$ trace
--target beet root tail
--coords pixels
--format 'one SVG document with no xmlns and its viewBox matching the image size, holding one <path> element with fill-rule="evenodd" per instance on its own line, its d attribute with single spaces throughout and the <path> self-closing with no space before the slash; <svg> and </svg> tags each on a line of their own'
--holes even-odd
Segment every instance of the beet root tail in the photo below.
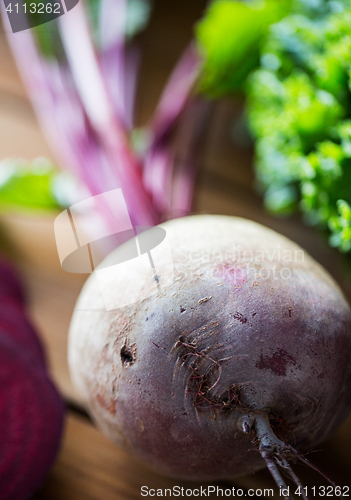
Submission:
<svg viewBox="0 0 351 500">
<path fill-rule="evenodd" d="M 262 457 L 266 464 L 268 469 L 281 492 L 289 490 L 285 481 L 281 473 L 282 471 L 293 482 L 298 489 L 303 500 L 309 500 L 302 483 L 291 467 L 290 462 L 295 463 L 299 461 L 317 471 L 335 487 L 337 485 L 331 480 L 321 471 L 290 445 L 280 440 L 275 434 L 272 428 L 267 415 L 256 415 L 252 422 L 252 415 L 249 420 L 244 418 L 242 421 L 242 431 L 248 434 L 248 424 L 254 431 L 258 445 L 258 449 Z M 293 500 L 292 495 L 281 495 L 287 500 Z"/>
</svg>

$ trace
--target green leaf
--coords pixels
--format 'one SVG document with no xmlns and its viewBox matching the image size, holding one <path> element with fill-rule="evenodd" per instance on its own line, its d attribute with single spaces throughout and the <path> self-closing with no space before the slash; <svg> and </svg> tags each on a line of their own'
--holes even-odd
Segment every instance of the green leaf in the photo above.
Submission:
<svg viewBox="0 0 351 500">
<path fill-rule="evenodd" d="M 204 17 L 196 26 L 196 37 L 199 50 L 204 59 L 204 66 L 199 86 L 199 90 L 213 97 L 218 97 L 225 94 L 240 91 L 243 87 L 243 82 L 250 71 L 259 64 L 259 44 L 262 37 L 267 31 L 269 25 L 280 19 L 289 10 L 290 0 L 273 0 L 244 2 L 229 0 L 217 0 L 211 3 Z"/>
<path fill-rule="evenodd" d="M 291 13 L 279 22 L 272 25 L 261 48 L 261 66 L 250 74 L 248 81 L 248 116 L 251 130 L 256 138 L 256 173 L 266 204 L 270 211 L 281 214 L 284 210 L 298 208 L 304 213 L 304 220 L 331 231 L 330 243 L 343 251 L 351 252 L 350 204 L 351 200 L 351 0 L 293 0 Z M 297 197 L 292 204 L 291 192 Z"/>
<path fill-rule="evenodd" d="M 338 200 L 337 205 L 338 215 L 330 218 L 329 223 L 329 229 L 331 230 L 332 234 L 330 238 L 330 244 L 333 246 L 339 247 L 341 251 L 345 252 L 349 252 L 351 249 L 351 206 L 344 200 Z"/>
<path fill-rule="evenodd" d="M 0 164 L 0 209 L 22 209 L 27 208 L 39 210 L 51 210 L 58 209 L 60 206 L 53 192 L 53 184 L 58 173 L 48 161 L 43 159 L 39 159 L 29 164 L 25 161 L 17 160 L 3 160 Z"/>
</svg>

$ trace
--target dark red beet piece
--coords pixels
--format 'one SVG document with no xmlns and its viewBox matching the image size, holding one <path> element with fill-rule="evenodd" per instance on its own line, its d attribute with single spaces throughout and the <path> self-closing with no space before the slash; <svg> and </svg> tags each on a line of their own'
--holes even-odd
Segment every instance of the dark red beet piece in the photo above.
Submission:
<svg viewBox="0 0 351 500">
<path fill-rule="evenodd" d="M 44 352 L 42 346 L 32 325 L 26 316 L 22 305 L 12 300 L 5 305 L 7 306 L 0 305 L 0 335 L 9 337 L 14 340 L 20 345 L 23 352 L 28 356 L 32 357 L 33 361 L 44 367 L 46 364 Z"/>
<path fill-rule="evenodd" d="M 28 500 L 40 486 L 52 465 L 57 453 L 63 428 L 64 406 L 62 399 L 51 381 L 46 369 L 42 346 L 22 307 L 22 299 L 21 288 L 14 274 L 9 267 L 0 263 L 0 270 L 0 430 L 0 500 Z"/>
<path fill-rule="evenodd" d="M 2 259 L 0 261 L 0 301 L 8 301 L 12 299 L 21 304 L 23 304 L 24 300 L 24 296 L 23 289 L 20 283 L 16 273 L 10 265 Z"/>
</svg>

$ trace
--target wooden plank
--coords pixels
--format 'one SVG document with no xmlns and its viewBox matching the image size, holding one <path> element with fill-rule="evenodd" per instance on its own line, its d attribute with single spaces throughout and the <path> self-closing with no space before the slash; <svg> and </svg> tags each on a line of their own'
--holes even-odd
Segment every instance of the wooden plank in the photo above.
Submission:
<svg viewBox="0 0 351 500">
<path fill-rule="evenodd" d="M 78 295 L 83 282 L 78 280 L 66 281 L 55 281 L 48 279 L 38 279 L 38 274 L 32 271 L 24 270 L 29 300 L 29 311 L 33 321 L 39 331 L 45 346 L 51 371 L 57 385 L 67 401 L 68 401 L 83 407 L 82 399 L 80 395 L 75 389 L 71 382 L 67 361 L 67 340 L 68 330 L 76 299 Z"/>
<path fill-rule="evenodd" d="M 141 486 L 155 489 L 160 488 L 171 488 L 176 485 L 186 488 L 194 487 L 193 483 L 166 478 L 149 469 L 136 458 L 127 453 L 112 443 L 85 419 L 70 412 L 67 420 L 65 436 L 61 452 L 54 467 L 41 491 L 32 500 L 75 500 L 79 499 L 92 500 L 141 499 Z"/>
<path fill-rule="evenodd" d="M 25 96 L 25 89 L 23 84 L 19 76 L 18 71 L 12 57 L 7 41 L 5 34 L 4 28 L 2 24 L 1 17 L 0 20 L 0 65 L 1 69 L 0 76 L 0 92 L 10 93 L 17 96 L 21 97 Z"/>
<path fill-rule="evenodd" d="M 79 499 L 92 500 L 141 499 L 141 486 L 146 486 L 150 489 L 171 488 L 176 485 L 185 488 L 197 488 L 201 486 L 205 487 L 209 483 L 203 482 L 187 482 L 164 477 L 149 469 L 138 459 L 132 456 L 113 444 L 85 419 L 70 412 L 67 419 L 66 430 L 61 452 L 53 469 L 40 492 L 32 500 L 75 500 Z M 323 447 L 323 452 L 315 453 L 310 458 L 341 486 L 350 486 L 349 473 L 351 462 L 351 417 Z M 253 475 L 225 482 L 211 483 L 224 489 L 233 487 L 240 488 L 246 491 L 250 488 L 269 489 L 275 487 L 268 471 L 263 470 Z M 326 481 L 314 472 L 304 467 L 294 467 L 302 478 L 305 485 L 309 487 L 327 485 Z M 275 499 L 279 497 L 275 488 Z"/>
<path fill-rule="evenodd" d="M 207 172 L 221 178 L 227 182 L 242 186 L 251 190 L 254 183 L 254 173 L 252 168 L 253 154 L 253 149 L 249 137 L 244 135 L 248 132 L 238 123 L 244 119 L 242 115 L 244 110 L 242 99 L 238 98 L 226 98 L 214 103 L 210 114 L 206 129 L 203 135 L 199 161 L 202 172 Z"/>
<path fill-rule="evenodd" d="M 16 99 L 9 99 L 2 95 L 3 104 L 0 99 L 0 160 L 7 158 L 23 158 L 29 160 L 39 157 L 45 156 L 49 158 L 53 158 L 51 152 L 36 120 L 33 113 L 29 107 L 27 101 L 24 107 L 23 101 Z"/>
</svg>

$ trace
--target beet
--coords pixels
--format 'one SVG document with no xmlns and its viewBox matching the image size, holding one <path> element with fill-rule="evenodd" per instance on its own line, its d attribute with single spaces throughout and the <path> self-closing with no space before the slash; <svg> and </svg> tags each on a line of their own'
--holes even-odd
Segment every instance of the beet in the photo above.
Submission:
<svg viewBox="0 0 351 500">
<path fill-rule="evenodd" d="M 19 342 L 28 355 L 32 355 L 39 363 L 45 366 L 45 356 L 40 342 L 34 329 L 23 310 L 25 298 L 23 288 L 15 271 L 5 260 L 0 260 L 0 267 L 0 334 L 5 335 Z"/>
<path fill-rule="evenodd" d="M 48 374 L 41 344 L 23 309 L 23 297 L 17 277 L 9 267 L 0 262 L 0 388 L 0 425 L 1 429 L 0 444 L 0 500 L 26 500 L 32 497 L 33 493 L 39 488 L 52 465 L 57 453 L 62 433 L 64 410 L 63 402 Z"/>
<path fill-rule="evenodd" d="M 18 304 L 22 304 L 24 300 L 24 296 L 23 289 L 21 285 L 15 272 L 9 264 L 2 259 L 0 262 L 0 270 L 1 274 L 0 285 L 0 301 L 14 301 L 18 303 Z"/>
<path fill-rule="evenodd" d="M 141 301 L 109 312 L 101 308 L 101 295 L 95 276 L 90 277 L 80 296 L 71 326 L 69 346 L 69 361 L 73 379 L 84 397 L 96 422 L 109 437 L 136 452 L 161 472 L 178 478 L 210 480 L 245 475 L 261 468 L 266 464 L 280 487 L 286 486 L 280 470 L 284 470 L 296 483 L 300 484 L 289 464 L 298 460 L 308 463 L 303 455 L 328 437 L 346 417 L 351 407 L 351 312 L 342 292 L 327 272 L 298 246 L 275 232 L 247 220 L 222 216 L 194 216 L 163 223 L 172 252 L 175 278 L 167 284 L 168 277 L 157 270 L 162 267 L 162 256 L 154 260 L 157 276 L 158 292 L 149 296 L 150 274 L 141 272 L 136 288 Z M 119 289 L 129 291 L 129 270 L 120 266 L 118 274 L 111 273 L 110 282 L 105 282 L 104 294 Z M 116 261 L 123 248 L 115 251 L 103 265 Z"/>
<path fill-rule="evenodd" d="M 0 311 L 0 336 L 6 336 L 17 342 L 22 351 L 26 353 L 27 356 L 31 356 L 35 362 L 44 367 L 46 366 L 46 362 L 44 352 L 42 346 L 34 329 L 27 317 L 23 309 L 23 305 L 11 300 L 5 306 L 3 301 Z"/>
</svg>

